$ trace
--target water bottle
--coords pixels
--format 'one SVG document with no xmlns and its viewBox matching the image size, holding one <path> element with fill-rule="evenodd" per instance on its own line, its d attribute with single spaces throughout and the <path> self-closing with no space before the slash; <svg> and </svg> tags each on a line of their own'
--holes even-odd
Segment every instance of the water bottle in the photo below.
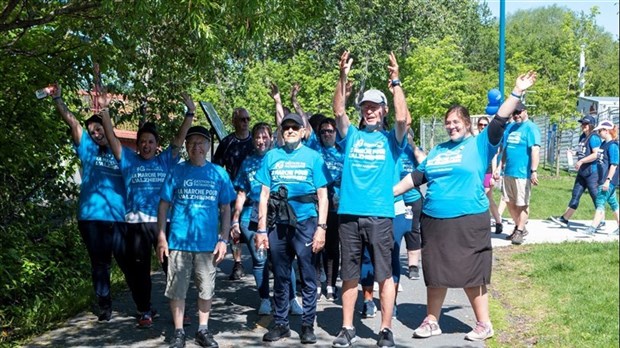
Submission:
<svg viewBox="0 0 620 348">
<path fill-rule="evenodd" d="M 37 99 L 42 99 L 48 96 L 52 93 L 53 90 L 51 86 L 49 86 L 35 91 L 35 96 L 36 94 Z"/>
<path fill-rule="evenodd" d="M 262 262 L 263 262 L 266 260 L 267 256 L 267 251 L 264 246 L 265 245 L 261 245 L 257 250 L 256 248 L 256 253 L 255 253 L 257 261 Z"/>
</svg>

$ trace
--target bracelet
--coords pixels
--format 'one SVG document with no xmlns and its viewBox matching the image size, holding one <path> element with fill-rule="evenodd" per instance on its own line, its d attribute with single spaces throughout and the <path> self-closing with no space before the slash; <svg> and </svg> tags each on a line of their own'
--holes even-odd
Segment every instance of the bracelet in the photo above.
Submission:
<svg viewBox="0 0 620 348">
<path fill-rule="evenodd" d="M 513 92 L 511 92 L 510 95 L 518 99 L 521 99 L 522 95 L 519 95 Z"/>
<path fill-rule="evenodd" d="M 611 181 L 611 178 L 606 178 L 606 181 Z"/>
<path fill-rule="evenodd" d="M 55 101 L 63 98 L 60 96 L 56 96 L 51 98 L 53 99 L 51 100 Z"/>
<path fill-rule="evenodd" d="M 231 227 L 238 225 L 239 225 L 239 221 L 234 221 L 233 223 L 232 221 Z"/>
<path fill-rule="evenodd" d="M 537 171 L 538 170 L 535 169 L 531 170 L 531 173 L 537 173 Z"/>
<path fill-rule="evenodd" d="M 224 240 L 221 236 L 219 239 L 218 237 L 218 242 L 222 242 L 227 245 L 229 245 L 229 240 L 225 239 Z"/>
<path fill-rule="evenodd" d="M 185 115 L 185 117 L 194 117 L 195 114 L 192 112 L 186 112 Z"/>
<path fill-rule="evenodd" d="M 257 230 L 256 233 L 259 234 L 267 234 L 267 230 Z"/>
</svg>

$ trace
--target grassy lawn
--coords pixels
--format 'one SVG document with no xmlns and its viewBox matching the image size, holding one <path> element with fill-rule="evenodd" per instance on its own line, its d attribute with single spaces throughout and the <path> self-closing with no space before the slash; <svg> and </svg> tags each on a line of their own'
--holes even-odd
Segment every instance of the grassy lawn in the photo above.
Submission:
<svg viewBox="0 0 620 348">
<path fill-rule="evenodd" d="M 496 337 L 486 342 L 489 347 L 524 347 L 536 345 L 543 347 L 619 347 L 619 246 L 618 242 L 609 243 L 573 243 L 530 245 L 520 248 L 496 248 L 493 280 L 490 288 L 491 300 L 491 314 L 496 332 Z"/>
</svg>

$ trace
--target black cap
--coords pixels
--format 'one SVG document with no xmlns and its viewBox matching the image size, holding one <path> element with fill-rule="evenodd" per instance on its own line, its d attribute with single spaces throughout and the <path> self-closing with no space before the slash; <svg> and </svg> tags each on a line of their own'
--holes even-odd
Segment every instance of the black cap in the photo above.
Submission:
<svg viewBox="0 0 620 348">
<path fill-rule="evenodd" d="M 188 139 L 190 136 L 195 135 L 200 135 L 206 138 L 208 139 L 206 140 L 211 140 L 211 137 L 209 132 L 205 127 L 201 126 L 194 126 L 189 129 L 185 138 Z"/>
<path fill-rule="evenodd" d="M 596 123 L 596 121 L 593 116 L 587 115 L 578 121 L 578 122 L 582 124 L 582 125 L 585 124 L 595 125 Z"/>
<path fill-rule="evenodd" d="M 283 118 L 282 123 L 283 125 L 285 121 L 292 121 L 303 127 L 304 127 L 304 123 L 302 117 L 299 115 L 295 113 L 289 113 Z"/>
<path fill-rule="evenodd" d="M 520 101 L 519 100 L 516 106 L 514 111 L 520 113 L 522 111 L 527 109 L 527 107 Z"/>
</svg>

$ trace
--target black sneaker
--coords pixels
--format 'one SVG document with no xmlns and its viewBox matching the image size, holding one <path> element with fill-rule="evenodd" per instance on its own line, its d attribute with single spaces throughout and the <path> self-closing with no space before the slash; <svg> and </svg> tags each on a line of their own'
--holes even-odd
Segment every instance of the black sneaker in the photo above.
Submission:
<svg viewBox="0 0 620 348">
<path fill-rule="evenodd" d="M 332 344 L 332 348 L 344 348 L 349 347 L 359 339 L 356 335 L 356 331 L 355 328 L 351 329 L 347 329 L 343 327 Z"/>
<path fill-rule="evenodd" d="M 500 223 L 496 223 L 495 226 L 495 234 L 501 234 L 503 231 L 503 225 Z"/>
<path fill-rule="evenodd" d="M 379 333 L 379 337 L 377 342 L 377 346 L 383 348 L 388 348 L 395 347 L 394 341 L 393 334 L 391 330 L 387 328 L 385 328 Z"/>
<path fill-rule="evenodd" d="M 263 341 L 272 342 L 274 342 L 286 337 L 290 337 L 291 335 L 290 329 L 288 325 L 278 324 L 271 329 L 263 336 Z"/>
<path fill-rule="evenodd" d="M 229 280 L 240 280 L 244 275 L 244 268 L 241 262 L 235 262 L 230 275 L 229 278 Z"/>
<path fill-rule="evenodd" d="M 98 321 L 110 321 L 111 319 L 111 317 L 112 311 L 110 307 L 106 308 L 101 308 L 98 317 Z"/>
<path fill-rule="evenodd" d="M 302 345 L 303 344 L 313 344 L 317 342 L 317 339 L 315 334 L 314 333 L 314 329 L 312 325 L 303 324 L 301 328 L 301 334 L 300 336 Z"/>
<path fill-rule="evenodd" d="M 179 329 L 180 330 L 175 330 L 175 332 L 170 344 L 169 348 L 184 348 L 185 344 L 186 336 L 183 330 Z"/>
<path fill-rule="evenodd" d="M 408 275 L 409 279 L 416 280 L 420 278 L 419 269 L 419 267 L 418 266 L 411 265 L 409 268 Z"/>
<path fill-rule="evenodd" d="M 504 238 L 507 240 L 512 240 L 514 237 L 516 233 L 516 228 L 517 230 L 516 225 L 512 233 Z"/>
<path fill-rule="evenodd" d="M 202 329 L 202 330 L 197 331 L 195 339 L 197 344 L 202 347 L 214 348 L 218 348 L 219 347 L 218 343 L 214 340 L 212 333 L 210 331 L 206 329 Z"/>
<path fill-rule="evenodd" d="M 569 220 L 568 220 L 562 216 L 553 216 L 549 217 L 550 220 L 564 227 L 569 227 Z"/>
</svg>

